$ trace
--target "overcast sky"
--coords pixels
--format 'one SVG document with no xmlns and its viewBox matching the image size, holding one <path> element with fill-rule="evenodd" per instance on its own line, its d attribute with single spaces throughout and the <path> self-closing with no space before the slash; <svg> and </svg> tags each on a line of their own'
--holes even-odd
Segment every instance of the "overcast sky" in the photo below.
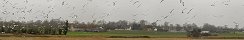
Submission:
<svg viewBox="0 0 244 40">
<path fill-rule="evenodd" d="M 113 0 L 0 0 L 0 12 L 1 12 L 0 16 L 1 20 L 7 20 L 5 21 L 12 20 L 24 21 L 35 20 L 57 19 L 73 21 L 76 20 L 82 22 L 90 22 L 93 20 L 102 20 L 111 21 L 126 20 L 131 21 L 146 20 L 149 22 L 154 22 L 157 20 L 162 20 L 156 23 L 161 24 L 165 22 L 166 21 L 174 24 L 195 23 L 201 26 L 205 23 L 207 23 L 219 26 L 226 25 L 230 25 L 228 26 L 232 27 L 236 24 L 232 23 L 234 22 L 238 23 L 242 28 L 244 25 L 244 0 L 162 0 Z"/>
</svg>

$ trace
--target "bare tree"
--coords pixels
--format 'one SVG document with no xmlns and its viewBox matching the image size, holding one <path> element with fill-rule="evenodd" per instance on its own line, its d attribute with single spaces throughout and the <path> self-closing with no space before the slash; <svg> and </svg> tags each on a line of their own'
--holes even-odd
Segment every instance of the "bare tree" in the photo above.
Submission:
<svg viewBox="0 0 244 40">
<path fill-rule="evenodd" d="M 204 31 L 217 32 L 217 28 L 213 25 L 211 25 L 207 23 L 206 22 L 203 26 L 202 30 Z"/>
<path fill-rule="evenodd" d="M 179 25 L 181 24 L 176 24 L 176 29 L 175 27 L 176 31 L 179 31 L 183 29 L 184 28 Z"/>
</svg>

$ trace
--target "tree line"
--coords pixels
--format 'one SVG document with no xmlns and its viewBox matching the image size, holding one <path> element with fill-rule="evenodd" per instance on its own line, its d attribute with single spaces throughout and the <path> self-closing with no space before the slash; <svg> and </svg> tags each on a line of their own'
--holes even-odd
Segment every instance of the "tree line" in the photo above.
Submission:
<svg viewBox="0 0 244 40">
<path fill-rule="evenodd" d="M 74 23 L 70 24 L 74 26 L 74 28 L 86 29 L 95 28 L 101 27 L 105 30 L 112 30 L 121 29 L 125 29 L 132 28 L 129 30 L 135 30 L 150 31 L 160 31 L 164 32 L 177 31 L 175 32 L 184 31 L 190 31 L 194 29 L 195 28 L 196 28 L 200 29 L 204 31 L 208 31 L 218 33 L 225 33 L 223 32 L 227 33 L 237 31 L 239 32 L 244 31 L 244 29 L 231 28 L 230 26 L 226 25 L 220 26 L 216 26 L 208 23 L 204 23 L 204 25 L 200 26 L 199 26 L 194 23 L 187 23 L 180 25 L 182 24 L 170 24 L 170 22 L 164 22 L 164 24 L 158 24 L 155 22 L 149 23 L 149 22 L 145 20 L 141 20 L 138 22 L 131 22 L 124 20 L 114 21 L 110 21 L 98 20 L 100 21 L 93 20 L 93 22 L 84 22 L 74 21 Z"/>
<path fill-rule="evenodd" d="M 105 31 L 120 29 L 138 30 L 143 31 L 152 31 L 169 32 L 185 32 L 193 30 L 194 28 L 198 28 L 204 31 L 208 31 L 218 33 L 222 33 L 227 32 L 225 33 L 237 31 L 239 32 L 243 31 L 243 29 L 239 29 L 233 28 L 228 27 L 228 25 L 218 26 L 212 25 L 207 23 L 203 24 L 205 25 L 199 26 L 194 23 L 187 23 L 180 25 L 182 24 L 170 24 L 170 22 L 165 22 L 162 24 L 158 24 L 155 22 L 149 23 L 149 22 L 145 20 L 141 20 L 138 22 L 130 22 L 125 20 L 113 21 L 98 20 L 100 21 L 93 20 L 92 22 L 81 22 L 77 21 L 69 22 L 69 24 L 65 23 L 67 22 L 62 20 L 57 19 L 53 19 L 51 20 L 46 20 L 28 21 L 12 21 L 14 20 L 8 21 L 0 21 L 0 29 L 1 33 L 14 33 L 19 34 L 23 33 L 34 34 L 51 34 L 53 35 L 66 34 L 68 30 L 66 24 L 69 25 L 70 30 L 72 28 L 83 29 L 83 31 L 87 29 L 91 29 L 94 30 L 94 28 L 102 28 L 102 30 L 107 30 Z"/>
<path fill-rule="evenodd" d="M 58 19 L 53 19 L 51 20 L 44 20 L 30 21 L 13 21 L 15 20 L 7 21 L 0 21 L 0 32 L 3 33 L 11 33 L 19 35 L 24 34 L 34 34 L 49 35 L 66 35 L 68 26 L 67 24 L 68 24 L 67 22 L 69 21 L 62 21 Z"/>
</svg>

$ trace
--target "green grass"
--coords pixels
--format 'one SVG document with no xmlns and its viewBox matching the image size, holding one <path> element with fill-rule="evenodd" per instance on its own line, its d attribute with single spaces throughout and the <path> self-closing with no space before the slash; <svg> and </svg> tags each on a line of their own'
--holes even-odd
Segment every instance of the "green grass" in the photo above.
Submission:
<svg viewBox="0 0 244 40">
<path fill-rule="evenodd" d="M 95 36 L 105 37 L 114 36 L 145 36 L 154 37 L 158 37 L 162 38 L 163 36 L 165 38 L 170 37 L 168 38 L 173 37 L 186 37 L 186 33 L 182 32 L 161 32 L 147 31 L 111 31 L 107 32 L 68 32 L 68 36 L 80 36 L 80 37 Z M 240 32 L 236 33 L 235 34 L 233 33 L 218 33 L 218 36 L 221 37 L 244 37 L 244 32 Z"/>
<path fill-rule="evenodd" d="M 244 32 L 235 32 L 237 33 L 231 32 L 233 33 L 219 33 L 219 36 L 232 37 L 238 37 L 236 36 L 244 37 Z"/>
<path fill-rule="evenodd" d="M 110 31 L 108 32 L 68 32 L 68 35 L 71 36 L 101 36 L 105 37 L 114 36 L 144 36 L 157 37 L 186 37 L 185 34 L 186 33 L 180 32 L 159 32 L 145 31 Z"/>
</svg>

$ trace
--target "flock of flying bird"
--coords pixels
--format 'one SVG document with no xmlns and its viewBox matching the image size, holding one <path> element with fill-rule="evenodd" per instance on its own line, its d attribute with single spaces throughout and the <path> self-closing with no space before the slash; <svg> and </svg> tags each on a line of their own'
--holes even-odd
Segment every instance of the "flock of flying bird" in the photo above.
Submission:
<svg viewBox="0 0 244 40">
<path fill-rule="evenodd" d="M 12 15 L 15 15 L 17 13 L 34 13 L 33 10 L 35 9 L 29 9 L 25 6 L 26 7 L 20 7 L 20 8 L 14 5 L 17 5 L 19 3 L 15 3 L 15 4 L 8 2 L 10 1 L 4 0 L 3 1 L 1 4 L 5 4 L 1 6 L 2 7 L 1 10 L 4 10 L 0 12 L 3 14 L 7 14 L 12 13 Z M 50 10 L 46 12 L 39 10 L 40 11 L 36 11 L 35 13 L 40 12 L 42 13 L 44 18 L 49 18 L 49 13 L 51 13 L 56 12 L 54 10 Z M 21 10 L 16 12 L 5 11 L 7 10 L 3 8 L 7 6 L 4 5 L 6 4 L 13 5 L 11 7 L 14 9 L 19 10 Z M 144 4 L 140 3 L 140 1 L 138 0 L 132 0 L 128 2 L 132 2 L 132 5 L 137 5 L 138 4 L 137 8 L 138 8 Z M 171 15 L 172 17 L 172 13 L 173 13 L 175 9 L 171 9 L 173 10 L 170 10 L 169 15 L 165 16 L 160 16 L 162 17 L 163 17 L 163 18 L 159 20 L 154 21 L 156 22 L 163 20 L 162 19 L 166 19 L 170 17 Z M 194 9 L 192 8 L 189 10 L 187 11 L 189 12 L 185 12 L 185 10 L 189 9 L 187 8 L 183 8 L 185 9 L 182 9 L 181 13 L 183 13 L 190 14 L 190 12 Z M 61 2 L 61 4 L 62 6 L 69 5 L 66 1 L 67 0 Z M 185 6 L 185 2 L 183 0 L 179 0 L 179 3 L 183 6 Z M 117 5 L 117 1 L 115 1 L 111 3 L 113 4 L 111 5 L 116 6 Z M 104 16 L 98 18 L 103 18 L 108 16 L 111 14 L 107 13 L 109 14 L 105 14 Z M 77 18 L 79 16 L 77 15 L 74 15 L 69 17 L 73 18 Z M 229 0 L 227 1 L 222 2 L 226 4 L 223 5 L 230 5 L 226 3 L 231 1 Z M 83 8 L 87 6 L 89 3 L 84 3 L 86 4 L 82 5 Z M 168 1 L 166 0 L 160 0 L 159 3 L 163 3 L 164 1 Z M 26 3 L 26 4 L 30 2 L 27 0 L 25 0 L 24 3 Z M 96 18 L 94 16 L 96 15 L 94 14 L 93 13 L 92 18 Z M 47 7 L 50 9 L 55 9 L 52 7 Z M 213 5 L 216 3 L 213 4 L 209 6 L 215 6 L 217 5 Z M 24 17 L 18 17 L 20 18 L 27 19 Z M 94 0 L 86 0 L 91 2 Z M 72 7 L 72 9 L 76 9 L 76 7 Z M 133 15 L 131 16 L 134 16 L 139 15 L 137 14 Z M 48 0 L 48 2 L 51 1 L 53 0 Z M 61 18 L 60 16 L 59 20 Z M 197 16 L 192 16 L 195 17 Z M 39 17 L 34 17 L 37 18 Z M 0 19 L 2 19 L 1 17 Z"/>
</svg>

